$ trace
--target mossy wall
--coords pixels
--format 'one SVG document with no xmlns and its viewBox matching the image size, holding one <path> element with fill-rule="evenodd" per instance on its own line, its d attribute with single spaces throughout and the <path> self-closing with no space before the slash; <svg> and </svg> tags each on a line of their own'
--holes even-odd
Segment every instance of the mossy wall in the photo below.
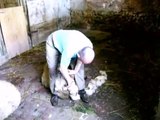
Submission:
<svg viewBox="0 0 160 120">
<path fill-rule="evenodd" d="M 160 9 L 160 1 L 158 0 L 97 0 L 99 1 L 95 0 L 86 0 L 89 6 L 93 8 L 94 10 L 98 10 L 113 11 L 119 11 L 124 10 L 132 12 L 138 12 L 147 11 L 154 10 L 156 11 Z"/>
</svg>

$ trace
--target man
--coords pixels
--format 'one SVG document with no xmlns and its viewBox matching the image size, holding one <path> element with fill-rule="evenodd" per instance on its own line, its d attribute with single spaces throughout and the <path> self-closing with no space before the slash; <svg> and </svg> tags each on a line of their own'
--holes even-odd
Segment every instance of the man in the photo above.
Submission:
<svg viewBox="0 0 160 120">
<path fill-rule="evenodd" d="M 84 64 L 88 64 L 92 62 L 95 56 L 94 50 L 93 49 L 93 45 L 89 39 L 82 33 L 80 31 L 74 30 L 58 30 L 54 32 L 48 37 L 48 38 L 46 42 L 46 55 L 47 63 L 49 68 L 50 82 L 50 89 L 53 95 L 51 99 L 51 102 L 54 106 L 58 104 L 58 97 L 55 90 L 55 79 L 58 72 L 60 71 L 63 76 L 65 79 L 68 85 L 68 89 L 70 87 L 74 80 L 71 76 L 73 76 L 74 75 L 77 86 L 78 86 L 79 92 L 80 97 L 83 102 L 88 103 L 88 99 L 85 91 L 84 68 Z M 69 67 L 71 64 L 72 68 L 70 70 Z"/>
</svg>

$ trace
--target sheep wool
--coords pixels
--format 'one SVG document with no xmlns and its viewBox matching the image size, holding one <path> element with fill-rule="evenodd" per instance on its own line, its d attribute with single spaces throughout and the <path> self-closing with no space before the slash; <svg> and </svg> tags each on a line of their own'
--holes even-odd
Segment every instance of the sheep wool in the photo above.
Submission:
<svg viewBox="0 0 160 120">
<path fill-rule="evenodd" d="M 55 90 L 57 94 L 60 98 L 65 99 L 70 97 L 72 100 L 79 100 L 80 98 L 79 94 L 78 93 L 78 88 L 74 80 L 73 84 L 69 87 L 71 88 L 69 89 L 65 86 L 67 86 L 67 83 L 63 76 L 62 76 L 60 72 L 57 74 L 57 77 L 55 81 Z M 41 81 L 42 85 L 46 87 L 47 88 L 49 88 L 50 81 L 49 74 L 49 69 L 47 64 L 44 65 L 43 73 L 41 77 Z"/>
<path fill-rule="evenodd" d="M 105 71 L 100 70 L 100 72 L 99 70 L 100 75 L 96 77 L 95 78 L 90 80 L 90 83 L 89 81 L 87 88 L 86 86 L 85 90 L 87 94 L 87 95 L 91 96 L 92 94 L 96 92 L 97 89 L 105 83 L 107 79 L 107 75 Z"/>
</svg>

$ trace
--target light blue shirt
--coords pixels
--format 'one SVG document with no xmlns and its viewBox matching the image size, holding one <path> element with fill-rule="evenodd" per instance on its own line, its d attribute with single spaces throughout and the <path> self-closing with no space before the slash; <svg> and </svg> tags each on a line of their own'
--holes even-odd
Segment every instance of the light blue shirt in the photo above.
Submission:
<svg viewBox="0 0 160 120">
<path fill-rule="evenodd" d="M 58 49 L 61 54 L 61 57 L 60 66 L 67 67 L 69 66 L 71 59 L 72 58 L 76 57 L 77 53 L 85 47 L 89 47 L 93 48 L 93 44 L 91 42 L 84 34 L 79 31 L 75 30 L 58 30 L 53 33 L 53 39 L 55 47 Z"/>
</svg>

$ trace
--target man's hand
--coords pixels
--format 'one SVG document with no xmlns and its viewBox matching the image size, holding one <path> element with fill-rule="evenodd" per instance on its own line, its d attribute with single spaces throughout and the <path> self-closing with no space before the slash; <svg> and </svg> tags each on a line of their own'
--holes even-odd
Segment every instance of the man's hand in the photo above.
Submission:
<svg viewBox="0 0 160 120">
<path fill-rule="evenodd" d="M 68 69 L 68 74 L 70 75 L 74 75 L 78 72 L 76 70 L 72 70 Z"/>
<path fill-rule="evenodd" d="M 69 89 L 75 81 L 73 81 L 75 80 L 71 78 L 67 83 L 68 85 L 67 84 L 67 89 Z"/>
<path fill-rule="evenodd" d="M 66 80 L 69 87 L 72 83 L 73 81 L 74 83 L 74 79 L 73 78 L 75 77 L 71 77 L 75 75 L 70 75 L 67 68 L 62 66 L 59 68 L 59 69 L 62 74 Z"/>
</svg>

